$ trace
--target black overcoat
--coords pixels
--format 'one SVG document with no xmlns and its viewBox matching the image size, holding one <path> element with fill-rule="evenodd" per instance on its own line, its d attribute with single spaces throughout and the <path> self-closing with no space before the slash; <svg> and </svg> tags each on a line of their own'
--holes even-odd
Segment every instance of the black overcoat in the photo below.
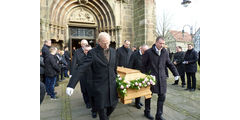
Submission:
<svg viewBox="0 0 240 120">
<path fill-rule="evenodd" d="M 60 71 L 60 67 L 57 62 L 57 58 L 53 55 L 51 54 L 46 58 L 45 63 L 45 76 L 52 77 L 57 76 Z"/>
<path fill-rule="evenodd" d="M 42 56 L 44 59 L 44 63 L 46 59 L 50 54 L 50 50 L 49 52 L 50 46 L 48 46 L 44 44 L 44 46 L 42 48 Z"/>
<path fill-rule="evenodd" d="M 123 46 L 117 49 L 117 59 L 118 61 L 117 66 L 121 66 L 126 67 L 128 66 L 128 63 L 132 54 L 132 50 L 130 48 L 126 48 Z"/>
<path fill-rule="evenodd" d="M 185 54 L 182 50 L 181 52 L 178 52 L 174 54 L 173 62 L 174 62 L 178 63 L 175 65 L 178 71 L 179 75 L 185 75 L 184 64 L 181 63 L 185 60 L 184 59 Z"/>
<path fill-rule="evenodd" d="M 153 74 L 156 78 L 156 84 L 153 86 L 151 86 L 151 91 L 154 93 L 161 94 L 165 94 L 166 92 L 167 85 L 166 76 L 166 66 L 170 69 L 174 76 L 178 76 L 179 75 L 176 68 L 170 60 L 169 55 L 165 48 L 162 48 L 160 57 L 159 55 L 158 57 L 157 51 L 155 49 L 155 44 L 151 47 L 153 48 L 148 49 L 143 55 L 143 59 L 144 73 L 148 74 L 149 72 L 152 76 Z"/>
<path fill-rule="evenodd" d="M 197 63 L 196 63 L 198 59 L 198 55 L 197 50 L 196 52 L 193 48 L 192 50 L 187 50 L 186 55 L 185 53 L 184 61 L 188 61 L 188 64 L 185 64 L 185 72 L 193 73 L 197 72 Z"/>
<path fill-rule="evenodd" d="M 41 55 L 40 58 L 40 74 L 44 74 L 45 64 L 44 63 L 44 59 Z"/>
<path fill-rule="evenodd" d="M 71 60 L 69 51 L 64 51 L 64 56 L 66 61 L 68 65 L 67 66 L 68 69 L 70 69 L 71 65 L 70 67 L 71 63 Z"/>
<path fill-rule="evenodd" d="M 74 54 L 71 65 L 71 73 L 72 73 L 76 70 L 78 65 L 79 65 L 81 64 L 79 63 L 83 61 L 84 53 L 83 49 L 81 48 L 79 48 L 79 50 L 78 48 Z"/>
<path fill-rule="evenodd" d="M 116 72 L 117 66 L 116 52 L 113 48 L 109 48 L 110 56 L 109 63 L 106 57 L 104 55 L 103 50 L 99 45 L 95 48 L 94 48 L 88 52 L 87 56 L 84 60 L 84 62 L 78 66 L 77 70 L 73 73 L 73 75 L 70 80 L 75 81 L 72 83 L 76 83 L 81 76 L 84 75 L 85 71 L 89 70 L 89 67 L 92 74 L 92 79 L 91 77 L 92 83 L 92 93 L 94 97 L 95 101 L 96 109 L 103 109 L 104 107 L 108 107 L 116 105 L 118 102 L 116 79 L 117 71 Z"/>
<path fill-rule="evenodd" d="M 141 71 L 142 73 L 143 71 L 143 69 L 142 56 L 139 51 L 138 49 L 137 51 L 136 51 L 131 55 L 130 60 L 128 66 L 128 68 L 136 69 Z"/>
</svg>

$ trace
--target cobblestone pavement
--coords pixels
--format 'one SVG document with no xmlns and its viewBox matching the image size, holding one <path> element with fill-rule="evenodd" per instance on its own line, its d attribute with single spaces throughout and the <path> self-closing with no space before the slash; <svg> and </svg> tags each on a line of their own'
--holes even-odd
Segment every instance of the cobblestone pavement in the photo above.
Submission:
<svg viewBox="0 0 240 120">
<path fill-rule="evenodd" d="M 54 101 L 50 100 L 50 96 L 46 96 L 40 108 L 41 116 L 41 120 L 99 120 L 99 118 L 92 119 L 90 109 L 87 109 L 84 104 L 80 90 L 79 82 L 76 87 L 72 96 L 71 97 L 67 96 L 65 92 L 67 83 L 68 83 L 68 79 L 61 82 L 59 86 L 55 88 L 55 90 L 59 99 Z M 168 84 L 166 100 L 164 104 L 164 112 L 163 117 L 167 120 L 200 120 L 200 90 L 197 90 L 194 92 L 185 91 L 181 86 L 175 86 L 171 85 L 173 82 L 173 78 L 171 75 L 168 80 Z M 125 105 L 119 102 L 114 112 L 110 115 L 110 120 L 149 120 L 143 116 L 144 110 L 144 106 L 140 110 L 135 108 L 133 103 Z M 156 113 L 157 101 L 157 95 L 153 94 L 151 105 L 151 113 L 154 117 Z M 144 97 L 142 97 L 141 101 L 144 105 Z"/>
</svg>

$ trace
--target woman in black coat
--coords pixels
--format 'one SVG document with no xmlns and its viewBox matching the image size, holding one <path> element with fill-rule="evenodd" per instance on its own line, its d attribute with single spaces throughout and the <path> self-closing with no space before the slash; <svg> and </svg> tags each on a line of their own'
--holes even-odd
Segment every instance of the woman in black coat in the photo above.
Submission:
<svg viewBox="0 0 240 120">
<path fill-rule="evenodd" d="M 197 63 L 196 63 L 198 59 L 198 55 L 197 50 L 196 52 L 193 48 L 193 45 L 192 44 L 188 44 L 188 49 L 185 55 L 183 64 L 185 64 L 185 71 L 187 75 L 187 89 L 184 90 L 186 90 L 195 91 L 196 87 L 196 79 L 195 75 L 197 71 Z"/>
<path fill-rule="evenodd" d="M 54 91 L 54 89 L 56 82 L 56 77 L 60 71 L 60 68 L 57 62 L 57 60 L 55 56 L 56 52 L 57 52 L 57 48 L 55 47 L 51 47 L 50 50 L 50 55 L 46 58 L 45 63 L 45 69 L 46 85 L 46 91 L 48 94 L 49 95 L 50 95 L 52 100 L 55 100 L 56 98 Z"/>
</svg>

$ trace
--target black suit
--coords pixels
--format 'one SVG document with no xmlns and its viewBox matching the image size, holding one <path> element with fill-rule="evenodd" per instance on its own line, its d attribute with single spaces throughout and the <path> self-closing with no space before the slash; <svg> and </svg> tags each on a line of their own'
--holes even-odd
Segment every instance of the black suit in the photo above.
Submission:
<svg viewBox="0 0 240 120">
<path fill-rule="evenodd" d="M 135 51 L 131 56 L 130 59 L 128 66 L 128 68 L 136 69 L 141 71 L 142 73 L 143 71 L 142 56 L 140 53 L 140 50 Z M 136 105 L 140 103 L 140 97 L 135 99 L 135 103 Z"/>
<path fill-rule="evenodd" d="M 143 63 L 144 69 L 143 69 L 145 73 L 150 73 L 150 74 L 155 76 L 156 78 L 156 84 L 153 86 L 151 86 L 151 90 L 153 93 L 157 93 L 158 95 L 157 109 L 156 118 L 157 120 L 160 119 L 161 116 L 163 112 L 163 104 L 165 100 L 166 88 L 167 88 L 166 73 L 166 66 L 169 68 L 174 75 L 174 76 L 178 76 L 179 75 L 176 68 L 170 60 L 169 55 L 165 48 L 162 48 L 161 53 L 161 55 L 159 56 L 156 50 L 155 43 L 151 48 L 144 53 L 143 58 Z M 151 98 L 145 100 L 145 112 L 150 112 L 150 106 Z"/>
<path fill-rule="evenodd" d="M 130 57 L 132 54 L 132 50 L 130 48 L 126 48 L 123 46 L 117 49 L 117 59 L 118 61 L 117 66 L 120 66 L 127 67 L 128 63 L 130 59 Z"/>
<path fill-rule="evenodd" d="M 87 80 L 88 82 L 91 78 L 90 77 L 91 73 L 90 75 L 90 71 L 91 70 L 87 69 L 84 76 L 82 76 L 79 78 L 80 86 L 80 87 L 84 101 L 86 105 L 89 105 L 90 103 L 89 96 L 89 92 L 87 88 L 88 88 L 87 84 Z M 73 74 L 75 72 L 80 64 L 84 64 L 82 63 L 84 60 L 84 56 L 87 56 L 84 53 L 83 49 L 81 47 L 79 50 L 78 48 L 73 57 L 71 70 Z M 69 86 L 67 87 L 75 88 L 75 87 L 77 83 L 77 82 L 73 84 L 70 82 L 72 82 L 70 79 L 69 84 Z"/>
<path fill-rule="evenodd" d="M 84 75 L 85 71 L 89 69 L 89 67 L 92 74 L 92 82 L 89 84 L 92 84 L 92 96 L 94 96 L 96 109 L 97 109 L 99 114 L 100 120 L 108 120 L 110 115 L 113 111 L 118 102 L 117 88 L 116 84 L 117 66 L 116 52 L 113 48 L 109 48 L 110 55 L 109 62 L 107 59 L 104 55 L 103 48 L 102 49 L 99 45 L 95 48 L 94 48 L 88 52 L 87 57 L 85 57 L 84 62 L 81 63 L 71 78 L 72 83 L 76 83 L 81 76 Z"/>
</svg>

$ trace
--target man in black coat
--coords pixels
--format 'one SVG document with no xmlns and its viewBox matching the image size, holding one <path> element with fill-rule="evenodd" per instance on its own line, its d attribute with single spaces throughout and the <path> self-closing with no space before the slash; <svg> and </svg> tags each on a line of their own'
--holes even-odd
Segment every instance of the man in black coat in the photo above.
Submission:
<svg viewBox="0 0 240 120">
<path fill-rule="evenodd" d="M 195 75 L 197 71 L 197 63 L 196 63 L 198 59 L 198 55 L 197 50 L 196 52 L 193 48 L 193 44 L 188 44 L 188 49 L 185 55 L 183 64 L 185 64 L 185 71 L 187 75 L 187 88 L 185 90 L 195 91 L 196 87 L 196 79 Z"/>
<path fill-rule="evenodd" d="M 181 63 L 185 60 L 184 59 L 185 54 L 182 50 L 182 47 L 181 46 L 177 46 L 176 48 L 177 52 L 174 54 L 173 63 L 176 67 L 181 78 L 182 83 L 182 87 L 186 86 L 185 85 L 185 75 L 184 64 Z M 178 85 L 179 80 L 175 80 L 174 84 L 171 85 Z"/>
<path fill-rule="evenodd" d="M 109 48 L 110 42 L 110 36 L 109 34 L 105 32 L 101 32 L 98 37 L 98 41 L 99 45 L 98 45 L 94 48 L 88 52 L 87 56 L 84 60 L 84 62 L 78 66 L 77 71 L 74 72 L 72 78 L 69 80 L 74 82 L 72 83 L 76 83 L 82 75 L 84 75 L 85 71 L 90 68 L 92 70 L 90 70 L 92 74 L 92 91 L 91 91 L 94 97 L 95 107 L 98 111 L 99 116 L 100 120 L 109 120 L 110 115 L 114 110 L 118 102 L 117 86 L 116 82 L 117 70 L 117 65 L 116 52 L 113 48 Z M 73 92 L 73 88 L 69 86 L 66 90 L 66 92 L 70 97 Z"/>
<path fill-rule="evenodd" d="M 46 40 L 45 39 L 44 44 L 42 48 L 42 56 L 44 59 L 44 63 L 46 59 L 50 54 L 49 50 L 51 46 L 51 40 Z"/>
<path fill-rule="evenodd" d="M 88 43 L 87 40 L 83 39 L 82 41 L 81 39 L 81 48 L 77 49 L 73 57 L 71 71 L 71 73 L 74 73 L 77 69 L 77 67 L 81 64 L 82 64 L 84 56 L 86 56 L 86 54 L 84 52 L 85 46 L 89 44 Z M 89 97 L 86 90 L 87 87 L 86 84 L 84 84 L 86 80 L 85 76 L 84 75 L 81 79 L 80 77 L 79 83 L 80 81 L 80 86 L 84 101 L 86 105 L 86 108 L 91 108 Z"/>
<path fill-rule="evenodd" d="M 75 73 L 74 72 L 77 68 L 78 64 L 79 66 L 81 61 L 82 62 L 81 60 L 84 56 L 85 55 L 84 52 L 84 46 L 88 45 L 88 41 L 84 39 L 82 40 L 81 41 L 81 48 L 78 48 L 74 54 L 72 58 L 71 69 L 71 73 Z"/>
<path fill-rule="evenodd" d="M 142 56 L 147 49 L 148 49 L 150 48 L 146 45 L 142 45 L 139 50 L 136 51 L 131 55 L 130 60 L 128 66 L 128 68 L 136 69 L 140 71 L 141 72 L 145 71 L 143 69 Z M 135 105 L 137 109 L 139 109 L 144 105 L 140 102 L 140 98 L 141 97 L 135 99 Z"/>
<path fill-rule="evenodd" d="M 144 73 L 148 74 L 149 73 L 154 76 L 156 77 L 156 84 L 152 86 L 151 87 L 151 91 L 154 93 L 158 94 L 157 109 L 156 116 L 156 120 L 164 120 L 164 118 L 162 116 L 163 110 L 163 106 L 165 99 L 166 94 L 167 86 L 165 67 L 167 66 L 171 71 L 175 77 L 175 80 L 178 79 L 179 75 L 176 68 L 170 60 L 169 55 L 165 48 L 163 47 L 165 43 L 164 38 L 160 36 L 158 37 L 157 38 L 155 44 L 143 54 L 143 59 Z M 150 108 L 151 98 L 145 100 L 145 108 L 144 115 L 149 119 L 153 120 L 153 116 L 151 116 L 150 112 Z"/>
<path fill-rule="evenodd" d="M 129 47 L 130 47 L 130 41 L 129 40 L 125 40 L 124 43 L 125 44 L 121 47 L 117 49 L 117 58 L 118 62 L 117 65 L 118 66 L 128 67 L 127 66 L 130 59 L 130 55 L 131 56 L 133 52 L 132 51 Z"/>
</svg>

